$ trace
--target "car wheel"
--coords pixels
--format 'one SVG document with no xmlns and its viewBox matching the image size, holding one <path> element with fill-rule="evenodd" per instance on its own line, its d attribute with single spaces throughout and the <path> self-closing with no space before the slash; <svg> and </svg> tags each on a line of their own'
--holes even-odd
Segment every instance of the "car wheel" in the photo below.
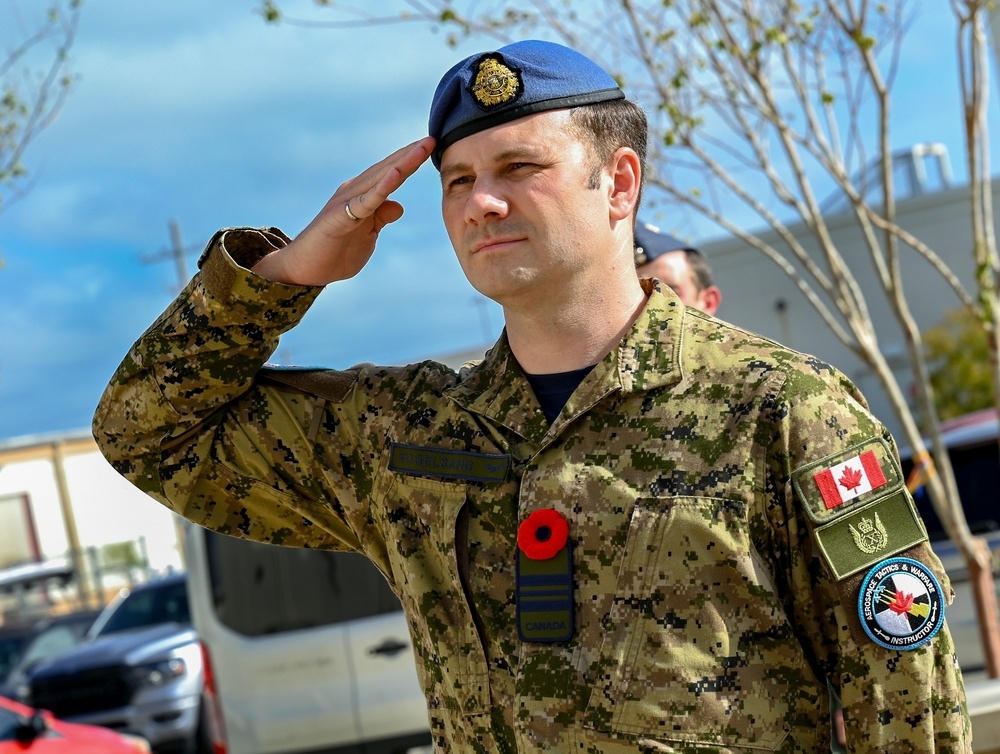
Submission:
<svg viewBox="0 0 1000 754">
<path fill-rule="evenodd" d="M 203 699 L 200 704 L 199 711 L 198 720 L 196 728 L 185 742 L 181 750 L 181 754 L 213 754 L 213 747 L 210 732 L 205 702 Z"/>
<path fill-rule="evenodd" d="M 200 703 L 198 723 L 195 735 L 194 748 L 193 746 L 194 754 L 213 754 L 214 748 L 211 738 L 211 734 L 205 700 L 203 698 Z"/>
</svg>

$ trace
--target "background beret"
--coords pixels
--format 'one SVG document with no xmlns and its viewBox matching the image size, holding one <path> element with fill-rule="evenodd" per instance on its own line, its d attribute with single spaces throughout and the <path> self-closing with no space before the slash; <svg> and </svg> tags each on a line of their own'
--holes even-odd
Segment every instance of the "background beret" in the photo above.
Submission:
<svg viewBox="0 0 1000 754">
<path fill-rule="evenodd" d="M 524 40 L 490 52 L 473 55 L 456 64 L 444 75 L 437 88 L 431 106 L 428 133 L 437 140 L 432 158 L 434 164 L 439 170 L 443 152 L 452 144 L 472 134 L 533 113 L 625 98 L 614 78 L 587 57 L 563 45 L 539 40 Z"/>
<path fill-rule="evenodd" d="M 697 249 L 685 242 L 669 234 L 660 232 L 655 226 L 637 222 L 634 231 L 635 255 L 635 263 L 637 267 L 651 261 L 668 252 L 679 250 L 691 251 L 699 253 Z"/>
</svg>

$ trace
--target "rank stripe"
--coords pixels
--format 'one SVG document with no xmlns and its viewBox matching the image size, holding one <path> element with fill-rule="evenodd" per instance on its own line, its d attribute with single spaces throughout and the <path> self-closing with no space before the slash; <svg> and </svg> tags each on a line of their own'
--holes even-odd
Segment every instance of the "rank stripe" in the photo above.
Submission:
<svg viewBox="0 0 1000 754">
<path fill-rule="evenodd" d="M 522 615 L 543 612 L 555 612 L 568 610 L 570 606 L 570 600 L 526 600 L 522 607 Z"/>
<path fill-rule="evenodd" d="M 524 587 L 521 592 L 526 597 L 534 598 L 538 597 L 555 596 L 561 596 L 570 593 L 570 587 L 567 585 L 566 587 L 555 589 L 551 589 L 532 587 Z"/>
<path fill-rule="evenodd" d="M 567 574 L 521 574 L 518 580 L 519 585 L 528 586 L 552 586 L 571 585 L 571 577 Z"/>
</svg>

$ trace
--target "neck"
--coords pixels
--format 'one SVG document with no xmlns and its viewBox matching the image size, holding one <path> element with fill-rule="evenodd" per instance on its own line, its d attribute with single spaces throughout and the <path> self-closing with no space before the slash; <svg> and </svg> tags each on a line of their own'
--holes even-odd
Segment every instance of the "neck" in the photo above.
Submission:
<svg viewBox="0 0 1000 754">
<path fill-rule="evenodd" d="M 594 291 L 590 296 L 551 296 L 553 304 L 542 309 L 520 310 L 513 307 L 504 307 L 505 322 L 509 344 L 514 355 L 523 370 L 530 374 L 551 374 L 571 371 L 598 363 L 620 342 L 642 310 L 646 297 L 635 277 L 634 284 L 626 284 L 615 290 Z"/>
</svg>

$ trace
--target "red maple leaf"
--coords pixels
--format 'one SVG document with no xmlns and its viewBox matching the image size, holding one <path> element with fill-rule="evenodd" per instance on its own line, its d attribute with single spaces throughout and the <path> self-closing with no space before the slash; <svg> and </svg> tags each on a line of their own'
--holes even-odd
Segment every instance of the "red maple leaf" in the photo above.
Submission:
<svg viewBox="0 0 1000 754">
<path fill-rule="evenodd" d="M 913 605 L 913 594 L 907 594 L 901 591 L 897 591 L 895 595 L 895 600 L 888 606 L 891 610 L 900 615 L 909 612 Z"/>
<path fill-rule="evenodd" d="M 840 485 L 849 490 L 853 490 L 861 484 L 862 476 L 863 476 L 861 471 L 852 469 L 850 467 L 846 467 L 841 478 L 838 481 Z"/>
</svg>

